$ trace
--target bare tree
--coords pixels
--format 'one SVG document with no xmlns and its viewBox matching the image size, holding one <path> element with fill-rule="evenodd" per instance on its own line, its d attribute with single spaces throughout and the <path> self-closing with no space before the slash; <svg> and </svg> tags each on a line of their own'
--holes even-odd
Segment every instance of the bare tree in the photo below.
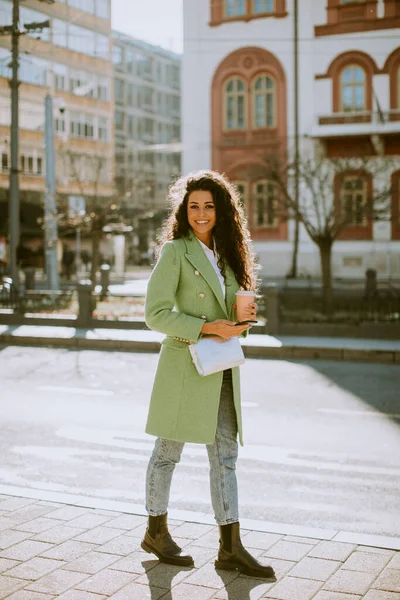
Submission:
<svg viewBox="0 0 400 600">
<path fill-rule="evenodd" d="M 276 212 L 279 219 L 286 220 L 290 218 L 297 219 L 304 227 L 311 240 L 317 245 L 319 251 L 322 279 L 324 311 L 329 315 L 333 310 L 332 269 L 332 249 L 335 242 L 347 228 L 361 226 L 379 220 L 390 220 L 391 179 L 390 175 L 394 168 L 394 160 L 382 157 L 346 158 L 330 159 L 314 156 L 301 156 L 298 162 L 299 184 L 299 200 L 296 204 L 291 183 L 293 164 L 290 159 L 282 159 L 277 155 L 265 157 L 265 168 L 261 167 L 258 176 L 264 177 L 276 184 Z"/>
<path fill-rule="evenodd" d="M 106 200 L 100 193 L 100 186 L 104 179 L 103 175 L 108 163 L 106 156 L 97 154 L 84 154 L 68 149 L 63 149 L 59 155 L 68 162 L 69 179 L 76 184 L 80 195 L 86 200 L 86 213 L 80 218 L 68 219 L 68 214 L 64 215 L 69 226 L 75 228 L 79 226 L 90 235 L 92 248 L 91 272 L 90 277 L 94 288 L 96 282 L 96 276 L 99 266 L 100 250 L 100 243 L 103 236 L 103 229 L 110 221 L 116 217 L 116 205 L 113 196 Z"/>
</svg>

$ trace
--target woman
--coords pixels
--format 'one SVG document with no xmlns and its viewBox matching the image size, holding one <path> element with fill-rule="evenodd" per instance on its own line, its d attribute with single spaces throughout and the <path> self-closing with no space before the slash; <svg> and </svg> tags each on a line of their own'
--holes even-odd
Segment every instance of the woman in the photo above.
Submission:
<svg viewBox="0 0 400 600">
<path fill-rule="evenodd" d="M 193 566 L 193 557 L 183 553 L 168 533 L 167 514 L 170 488 L 174 468 L 179 461 L 185 441 L 206 444 L 210 465 L 210 483 L 212 504 L 220 532 L 220 546 L 215 566 L 220 569 L 235 570 L 257 577 L 274 577 L 273 567 L 262 565 L 245 550 L 240 542 L 237 486 L 235 469 L 237 456 L 237 435 L 242 443 L 239 367 L 204 377 L 199 376 L 192 362 L 187 343 L 196 343 L 204 335 L 216 335 L 226 339 L 247 334 L 250 325 L 234 325 L 235 295 L 239 289 L 254 289 L 256 285 L 255 263 L 250 248 L 250 240 L 235 187 L 224 176 L 212 171 L 198 171 L 181 178 L 170 188 L 172 211 L 163 228 L 161 254 L 150 278 L 147 292 L 145 313 L 147 326 L 166 335 L 162 347 L 152 393 L 146 432 L 158 437 L 147 469 L 146 490 L 146 506 L 149 516 L 148 526 L 142 544 L 143 549 L 154 554 L 163 562 L 176 565 Z M 257 305 L 251 304 L 246 315 L 249 320 L 255 319 Z"/>
</svg>

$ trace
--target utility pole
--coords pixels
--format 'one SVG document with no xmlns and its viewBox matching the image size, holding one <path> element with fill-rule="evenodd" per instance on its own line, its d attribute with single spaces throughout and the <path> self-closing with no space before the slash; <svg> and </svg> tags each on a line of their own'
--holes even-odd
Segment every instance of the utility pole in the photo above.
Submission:
<svg viewBox="0 0 400 600">
<path fill-rule="evenodd" d="M 294 44 L 293 49 L 294 83 L 294 196 L 295 206 L 298 207 L 299 201 L 299 78 L 298 55 L 298 0 L 293 0 L 293 17 L 294 21 L 293 40 Z M 291 269 L 288 276 L 292 278 L 297 278 L 297 267 L 298 255 L 300 223 L 296 213 L 295 218 L 295 226 L 293 246 Z"/>
<path fill-rule="evenodd" d="M 58 264 L 57 255 L 57 224 L 56 215 L 57 211 L 55 197 L 56 191 L 55 168 L 54 135 L 53 102 L 51 95 L 47 95 L 45 99 L 45 149 L 46 171 L 46 185 L 45 208 L 45 257 L 47 285 L 48 289 L 56 292 L 59 288 Z"/>
<path fill-rule="evenodd" d="M 0 26 L 0 35 L 5 36 L 11 36 L 11 64 L 12 74 L 9 83 L 11 90 L 11 120 L 10 151 L 11 155 L 9 181 L 9 269 L 13 284 L 14 293 L 19 291 L 19 276 L 17 254 L 20 241 L 20 209 L 19 186 L 19 87 L 20 84 L 18 74 L 19 66 L 19 37 L 30 31 L 40 31 L 51 26 L 49 20 L 39 23 L 33 23 L 25 24 L 23 30 L 19 29 L 20 14 L 19 13 L 19 6 L 20 0 L 13 0 L 12 11 L 12 26 Z M 40 0 L 52 4 L 55 0 Z"/>
</svg>

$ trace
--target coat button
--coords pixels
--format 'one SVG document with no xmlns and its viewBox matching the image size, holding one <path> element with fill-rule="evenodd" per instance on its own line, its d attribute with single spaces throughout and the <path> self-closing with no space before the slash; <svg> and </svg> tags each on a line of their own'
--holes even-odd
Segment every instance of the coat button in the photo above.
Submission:
<svg viewBox="0 0 400 600">
<path fill-rule="evenodd" d="M 207 319 L 207 318 L 204 314 L 203 316 L 202 314 L 201 319 Z"/>
<path fill-rule="evenodd" d="M 204 293 L 200 293 L 199 296 L 202 300 L 205 296 L 205 294 Z"/>
<path fill-rule="evenodd" d="M 198 276 L 199 275 L 200 275 L 199 271 L 197 270 L 196 269 L 194 273 L 196 273 L 194 274 Z"/>
</svg>

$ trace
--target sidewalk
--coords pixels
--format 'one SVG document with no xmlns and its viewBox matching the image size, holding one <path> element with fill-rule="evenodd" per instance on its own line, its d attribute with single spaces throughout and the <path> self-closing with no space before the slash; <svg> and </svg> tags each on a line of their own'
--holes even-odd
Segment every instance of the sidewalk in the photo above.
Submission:
<svg viewBox="0 0 400 600">
<path fill-rule="evenodd" d="M 400 364 L 400 340 L 388 340 L 316 337 L 272 336 L 263 334 L 251 333 L 242 345 L 246 356 L 250 358 L 301 359 L 312 359 L 396 363 Z M 139 352 L 158 352 L 163 335 L 153 331 L 137 329 L 80 329 L 70 326 L 0 325 L 0 345 L 21 345 L 79 349 L 128 351 Z"/>
<path fill-rule="evenodd" d="M 40 492 L 20 489 L 20 493 L 31 498 L 0 494 L 0 600 L 106 600 L 147 600 L 256 600 L 260 599 L 299 600 L 400 600 L 400 539 L 332 532 L 309 529 L 308 537 L 299 536 L 299 527 L 274 524 L 271 532 L 260 522 L 253 521 L 254 527 L 248 529 L 249 521 L 242 523 L 242 541 L 259 560 L 272 565 L 276 572 L 276 581 L 249 578 L 234 572 L 215 571 L 213 564 L 218 546 L 218 529 L 210 522 L 197 523 L 170 518 L 170 528 L 179 544 L 194 556 L 195 568 L 189 569 L 160 564 L 155 557 L 142 551 L 140 545 L 146 522 L 145 516 L 115 509 L 118 503 L 110 503 L 110 510 L 99 504 L 99 500 L 81 499 L 65 504 Z"/>
</svg>

